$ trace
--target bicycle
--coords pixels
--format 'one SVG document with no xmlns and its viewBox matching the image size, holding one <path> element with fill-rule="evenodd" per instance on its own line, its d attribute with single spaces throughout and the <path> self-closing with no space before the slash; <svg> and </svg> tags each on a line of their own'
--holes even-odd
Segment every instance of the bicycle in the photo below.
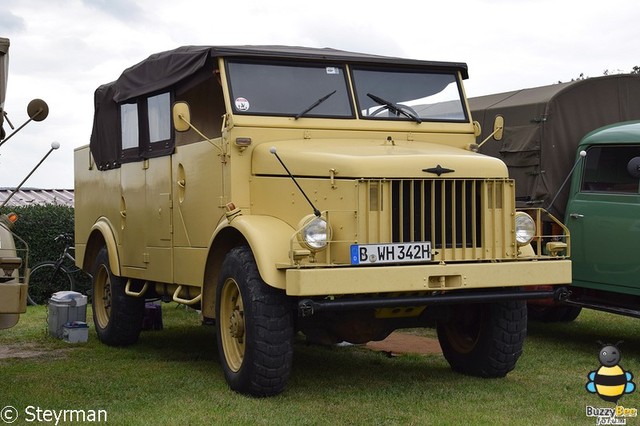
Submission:
<svg viewBox="0 0 640 426">
<path fill-rule="evenodd" d="M 44 261 L 37 264 L 31 269 L 29 276 L 28 294 L 27 299 L 29 304 L 34 305 L 38 305 L 44 303 L 57 291 L 68 290 L 74 291 L 76 286 L 75 275 L 80 272 L 90 278 L 91 277 L 75 265 L 75 258 L 71 253 L 74 249 L 73 245 L 74 240 L 72 234 L 60 234 L 53 240 L 57 242 L 64 241 L 64 249 L 56 261 Z"/>
</svg>

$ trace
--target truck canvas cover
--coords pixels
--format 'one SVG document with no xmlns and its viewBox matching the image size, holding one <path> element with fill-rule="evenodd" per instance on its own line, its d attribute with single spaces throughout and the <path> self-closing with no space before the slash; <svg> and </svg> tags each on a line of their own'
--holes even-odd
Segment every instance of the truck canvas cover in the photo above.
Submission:
<svg viewBox="0 0 640 426">
<path fill-rule="evenodd" d="M 640 75 L 621 74 L 575 81 L 484 96 L 468 99 L 473 119 L 479 121 L 483 130 L 479 140 L 483 140 L 492 133 L 495 116 L 500 115 L 504 117 L 504 136 L 501 142 L 490 140 L 481 147 L 480 152 L 502 159 L 508 167 L 510 177 L 516 180 L 516 195 L 519 206 L 547 207 L 559 191 L 575 160 L 577 147 L 581 139 L 592 130 L 608 124 L 640 118 Z M 563 218 L 569 189 L 565 186 L 554 203 L 550 213 Z"/>
<path fill-rule="evenodd" d="M 173 87 L 177 90 L 185 90 L 211 76 L 218 57 L 237 57 L 279 59 L 302 61 L 318 60 L 345 63 L 372 64 L 390 64 L 411 67 L 427 67 L 450 71 L 459 71 L 464 79 L 468 78 L 467 64 L 463 63 L 428 61 L 406 59 L 350 52 L 327 48 L 317 48 L 278 46 L 186 46 L 155 54 L 124 71 L 116 81 L 100 86 L 95 92 L 94 102 L 95 112 L 90 147 L 98 168 L 102 170 L 118 167 L 120 163 L 119 144 L 105 142 L 116 140 L 120 137 L 118 122 L 118 105 L 142 95 Z M 163 155 L 167 153 L 156 151 L 153 155 Z"/>
</svg>

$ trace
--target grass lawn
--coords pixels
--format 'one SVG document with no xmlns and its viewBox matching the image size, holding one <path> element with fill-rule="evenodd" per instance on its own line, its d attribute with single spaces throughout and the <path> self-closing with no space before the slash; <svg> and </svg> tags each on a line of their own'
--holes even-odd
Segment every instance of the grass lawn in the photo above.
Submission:
<svg viewBox="0 0 640 426">
<path fill-rule="evenodd" d="M 636 332 L 640 320 L 585 310 L 575 322 L 568 324 L 530 324 L 524 352 L 515 370 L 503 379 L 483 379 L 463 376 L 451 371 L 442 355 L 407 355 L 392 357 L 357 346 L 337 347 L 310 346 L 301 341 L 295 345 L 294 370 L 287 390 L 279 396 L 263 399 L 245 397 L 234 393 L 227 388 L 217 356 L 214 327 L 201 326 L 197 312 L 163 304 L 164 330 L 143 332 L 138 344 L 124 348 L 113 348 L 100 344 L 92 327 L 86 344 L 69 344 L 46 335 L 46 307 L 30 307 L 16 327 L 0 332 L 0 407 L 16 407 L 19 417 L 15 424 L 55 424 L 55 419 L 45 422 L 30 422 L 39 410 L 105 410 L 109 424 L 124 425 L 237 425 L 310 425 L 379 424 L 398 425 L 449 424 L 453 425 L 500 424 L 528 425 L 573 424 L 596 425 L 596 419 L 585 416 L 585 406 L 614 407 L 584 389 L 588 373 L 599 368 L 597 340 L 614 343 L 623 340 L 621 366 L 640 377 L 640 339 Z M 620 406 L 640 408 L 640 390 L 620 398 Z M 640 419 L 628 418 L 627 424 L 640 424 Z M 7 357 L 5 353 L 22 354 L 23 358 Z M 433 337 L 433 330 L 424 332 Z"/>
</svg>

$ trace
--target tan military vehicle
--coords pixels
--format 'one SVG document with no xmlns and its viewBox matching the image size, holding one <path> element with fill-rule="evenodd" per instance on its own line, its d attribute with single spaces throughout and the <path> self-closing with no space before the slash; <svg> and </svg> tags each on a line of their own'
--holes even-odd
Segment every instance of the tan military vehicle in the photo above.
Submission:
<svg viewBox="0 0 640 426">
<path fill-rule="evenodd" d="M 478 125 L 471 119 L 461 80 L 468 78 L 466 64 L 410 60 L 325 49 L 267 46 L 259 47 L 184 47 L 157 54 L 124 71 L 116 81 L 99 87 L 95 94 L 95 115 L 90 145 L 75 150 L 76 204 L 76 245 L 78 264 L 93 275 L 93 309 L 98 337 L 110 346 L 135 343 L 140 332 L 145 299 L 161 297 L 201 309 L 204 322 L 216 322 L 218 350 L 226 379 L 233 390 L 253 395 L 271 395 L 283 391 L 291 370 L 294 334 L 301 331 L 310 341 L 361 343 L 385 338 L 393 329 L 436 325 L 443 352 L 453 369 L 468 374 L 487 377 L 503 376 L 515 367 L 526 332 L 526 297 L 549 297 L 550 293 L 521 291 L 524 286 L 571 282 L 566 232 L 552 238 L 536 234 L 536 223 L 544 216 L 538 210 L 531 216 L 515 210 L 514 185 L 503 162 L 474 152 Z"/>
<path fill-rule="evenodd" d="M 26 242 L 12 232 L 13 225 L 18 216 L 13 213 L 0 215 L 0 330 L 12 327 L 18 323 L 21 313 L 26 312 L 28 288 L 28 270 L 27 266 L 28 252 L 28 246 Z M 48 105 L 40 99 L 32 99 L 27 108 L 29 119 L 16 129 L 9 120 L 5 108 L 5 101 L 8 79 L 9 54 L 10 40 L 0 36 L 0 147 L 8 141 L 27 124 L 32 121 L 42 121 L 48 116 Z M 10 195 L 0 204 L 0 208 L 4 207 L 10 199 L 51 152 L 51 150 L 45 156 Z M 4 128 L 5 120 L 11 129 L 9 134 Z"/>
</svg>

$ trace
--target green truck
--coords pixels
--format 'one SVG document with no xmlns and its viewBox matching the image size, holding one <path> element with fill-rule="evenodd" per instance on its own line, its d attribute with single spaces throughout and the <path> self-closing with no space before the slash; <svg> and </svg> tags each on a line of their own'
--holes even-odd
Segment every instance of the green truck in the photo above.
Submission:
<svg viewBox="0 0 640 426">
<path fill-rule="evenodd" d="M 583 138 L 578 147 L 577 164 L 572 178 L 566 212 L 567 223 L 572 235 L 573 284 L 569 296 L 565 302 L 568 306 L 585 307 L 640 317 L 640 121 L 631 121 L 609 125 L 594 131 Z"/>
<path fill-rule="evenodd" d="M 572 285 L 562 304 L 550 301 L 529 303 L 529 318 L 545 321 L 570 321 L 576 318 L 582 307 L 640 317 L 640 121 L 640 75 L 622 74 L 491 95 L 469 99 L 473 117 L 486 126 L 498 117 L 503 121 L 503 138 L 499 142 L 489 141 L 480 148 L 480 152 L 500 158 L 508 165 L 510 177 L 516 180 L 516 199 L 519 207 L 535 206 L 544 207 L 558 217 L 563 218 L 571 233 Z M 486 139 L 489 131 L 479 137 Z"/>
</svg>

